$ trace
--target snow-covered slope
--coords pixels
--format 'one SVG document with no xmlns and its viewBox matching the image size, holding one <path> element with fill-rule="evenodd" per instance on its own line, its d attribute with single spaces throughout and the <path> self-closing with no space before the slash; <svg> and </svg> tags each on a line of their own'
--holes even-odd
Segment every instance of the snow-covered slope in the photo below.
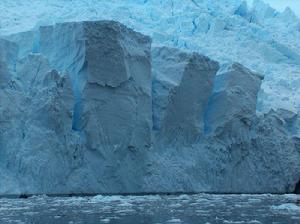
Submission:
<svg viewBox="0 0 300 224">
<path fill-rule="evenodd" d="M 209 0 L 120 0 L 46 0 L 42 1 L 36 0 L 0 0 L 0 35 L 6 35 L 36 28 L 41 25 L 53 24 L 58 22 L 90 20 L 108 19 L 120 21 L 126 25 L 153 38 L 153 45 L 165 45 L 199 52 L 212 58 L 224 64 L 232 62 L 238 62 L 253 70 L 265 75 L 258 101 L 258 111 L 267 112 L 271 108 L 283 108 L 293 111 L 299 111 L 300 104 L 300 21 L 289 8 L 281 14 L 259 0 L 254 1 L 254 8 L 249 8 L 246 3 L 240 0 L 223 0 L 219 1 Z"/>
</svg>

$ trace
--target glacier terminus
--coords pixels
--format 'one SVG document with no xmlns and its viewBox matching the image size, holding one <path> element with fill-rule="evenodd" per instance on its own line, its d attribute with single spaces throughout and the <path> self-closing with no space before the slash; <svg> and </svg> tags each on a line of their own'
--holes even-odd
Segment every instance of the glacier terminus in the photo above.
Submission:
<svg viewBox="0 0 300 224">
<path fill-rule="evenodd" d="M 17 1 L 1 0 L 0 8 L 0 195 L 26 195 L 39 194 L 60 195 L 83 194 L 134 194 L 169 193 L 300 193 L 300 43 L 300 19 L 288 8 L 283 12 L 278 12 L 262 1 L 256 0 L 252 8 L 246 2 L 238 0 L 213 1 L 209 0 L 180 1 L 176 0 L 78 1 L 51 0 L 43 1 Z"/>
</svg>

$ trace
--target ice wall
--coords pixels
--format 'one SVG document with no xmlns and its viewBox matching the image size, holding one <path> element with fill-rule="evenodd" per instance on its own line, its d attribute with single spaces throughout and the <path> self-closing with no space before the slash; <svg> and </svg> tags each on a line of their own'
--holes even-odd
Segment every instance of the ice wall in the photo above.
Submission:
<svg viewBox="0 0 300 224">
<path fill-rule="evenodd" d="M 156 47 L 151 49 L 151 39 L 117 22 L 111 21 L 74 22 L 42 27 L 38 31 L 16 34 L 9 41 L 5 40 L 0 56 L 0 170 L 0 194 L 46 194 L 181 192 L 256 193 L 276 193 L 293 192 L 299 180 L 300 161 L 299 138 L 290 135 L 295 123 L 293 112 L 275 111 L 258 116 L 256 112 L 256 103 L 262 80 L 262 76 L 237 63 L 224 67 L 218 72 L 219 63 L 205 56 L 167 47 Z"/>
</svg>

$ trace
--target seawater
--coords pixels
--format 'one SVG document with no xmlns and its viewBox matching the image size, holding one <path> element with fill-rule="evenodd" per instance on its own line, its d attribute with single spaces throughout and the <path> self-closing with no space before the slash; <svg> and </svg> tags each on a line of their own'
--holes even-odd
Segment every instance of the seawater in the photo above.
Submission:
<svg viewBox="0 0 300 224">
<path fill-rule="evenodd" d="M 169 224 L 173 223 L 194 224 L 212 224 L 216 223 L 239 224 L 300 224 L 300 195 L 225 195 L 203 194 L 198 194 L 194 195 L 158 195 L 136 196 L 102 196 L 100 195 L 92 197 L 60 197 L 34 196 L 27 199 L 0 199 L 0 224 L 12 223 L 21 224 L 21 223 L 36 224 L 91 224 L 104 223 L 137 224 L 141 223 L 152 224 Z"/>
</svg>

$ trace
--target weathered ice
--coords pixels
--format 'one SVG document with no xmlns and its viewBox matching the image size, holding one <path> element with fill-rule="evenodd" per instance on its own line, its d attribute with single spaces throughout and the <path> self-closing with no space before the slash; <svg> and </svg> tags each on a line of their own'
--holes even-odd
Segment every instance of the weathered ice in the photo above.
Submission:
<svg viewBox="0 0 300 224">
<path fill-rule="evenodd" d="M 263 76 L 251 71 L 239 63 L 232 63 L 219 70 L 219 63 L 200 54 L 163 46 L 151 48 L 150 38 L 114 21 L 92 21 L 63 23 L 50 26 L 42 26 L 39 30 L 16 34 L 0 42 L 0 194 L 142 193 L 154 192 L 282 193 L 296 191 L 300 177 L 300 139 L 292 135 L 297 120 L 296 115 L 289 111 L 279 110 L 260 115 L 256 114 L 257 100 Z"/>
</svg>

